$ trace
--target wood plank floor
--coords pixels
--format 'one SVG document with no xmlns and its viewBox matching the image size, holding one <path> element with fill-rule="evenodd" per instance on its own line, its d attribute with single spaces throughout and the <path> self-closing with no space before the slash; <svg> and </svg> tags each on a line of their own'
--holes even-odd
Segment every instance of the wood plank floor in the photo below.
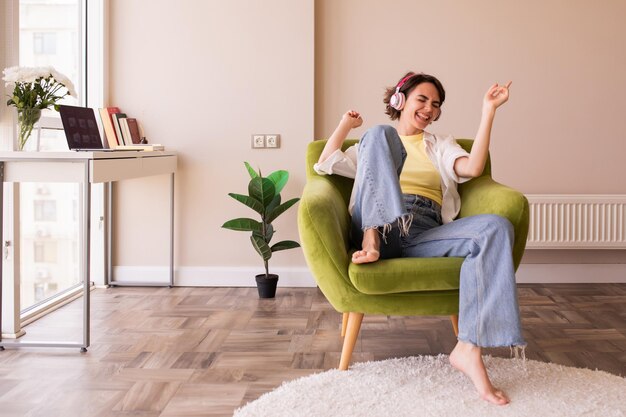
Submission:
<svg viewBox="0 0 626 417">
<path fill-rule="evenodd" d="M 87 353 L 81 355 L 77 349 L 8 349 L 0 353 L 0 416 L 11 416 L 231 416 L 234 409 L 287 381 L 337 366 L 342 342 L 339 336 L 341 315 L 334 311 L 317 289 L 279 288 L 276 300 L 259 300 L 254 288 L 113 288 L 92 291 L 92 343 Z M 561 285 L 519 285 L 519 294 L 528 358 L 572 366 L 599 369 L 622 376 L 626 376 L 626 284 Z M 366 316 L 352 361 L 367 361 L 403 356 L 449 353 L 455 344 L 451 323 L 444 317 L 400 317 Z M 81 340 L 82 301 L 78 300 L 28 326 L 25 339 Z M 508 357 L 509 349 L 486 349 L 490 355 Z"/>
</svg>

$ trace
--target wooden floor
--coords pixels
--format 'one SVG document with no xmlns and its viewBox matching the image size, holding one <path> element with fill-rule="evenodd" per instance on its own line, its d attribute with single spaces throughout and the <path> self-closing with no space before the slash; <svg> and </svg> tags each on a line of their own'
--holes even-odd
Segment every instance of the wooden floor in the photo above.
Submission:
<svg viewBox="0 0 626 417">
<path fill-rule="evenodd" d="M 297 289 L 279 288 L 276 300 L 259 300 L 254 288 L 114 288 L 92 292 L 92 343 L 87 353 L 82 354 L 76 349 L 8 349 L 0 353 L 0 416 L 230 416 L 235 409 L 286 381 L 337 366 L 341 347 L 340 329 L 341 315 L 334 311 L 317 289 Z M 626 284 L 602 284 L 598 285 L 520 285 L 519 294 L 528 358 L 573 366 L 604 370 L 617 375 L 626 376 Z M 365 361 L 404 356 L 449 353 L 455 343 L 450 322 L 446 317 L 402 317 L 366 316 L 353 360 Z M 28 326 L 25 338 L 55 340 L 71 337 L 80 341 L 82 304 L 79 300 Z M 509 349 L 493 349 L 486 352 L 495 356 L 509 356 Z"/>
</svg>

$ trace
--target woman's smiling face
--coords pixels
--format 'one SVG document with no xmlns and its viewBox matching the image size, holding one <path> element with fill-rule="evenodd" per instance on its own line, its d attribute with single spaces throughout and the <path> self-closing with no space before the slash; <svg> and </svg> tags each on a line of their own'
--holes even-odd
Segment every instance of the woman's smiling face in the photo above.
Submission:
<svg viewBox="0 0 626 417">
<path fill-rule="evenodd" d="M 409 135 L 420 133 L 422 131 L 440 115 L 440 100 L 439 93 L 435 85 L 429 82 L 423 82 L 414 87 L 408 95 L 400 116 L 400 127 L 404 134 Z"/>
</svg>

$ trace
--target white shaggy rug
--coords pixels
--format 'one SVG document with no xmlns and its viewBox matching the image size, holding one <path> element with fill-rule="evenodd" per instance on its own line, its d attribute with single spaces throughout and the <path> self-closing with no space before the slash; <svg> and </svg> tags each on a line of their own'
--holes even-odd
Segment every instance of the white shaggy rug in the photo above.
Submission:
<svg viewBox="0 0 626 417">
<path fill-rule="evenodd" d="M 446 355 L 403 358 L 356 364 L 348 371 L 332 370 L 291 381 L 235 411 L 234 417 L 280 417 L 309 416 L 313 417 L 382 416 L 452 416 L 456 417 L 481 416 L 517 416 L 548 417 L 581 416 L 626 417 L 626 379 L 600 371 L 567 367 L 530 360 L 494 358 L 486 355 L 484 360 L 493 383 L 509 395 L 511 403 L 505 406 L 490 405 L 479 398 L 469 379 L 450 366 Z"/>
</svg>

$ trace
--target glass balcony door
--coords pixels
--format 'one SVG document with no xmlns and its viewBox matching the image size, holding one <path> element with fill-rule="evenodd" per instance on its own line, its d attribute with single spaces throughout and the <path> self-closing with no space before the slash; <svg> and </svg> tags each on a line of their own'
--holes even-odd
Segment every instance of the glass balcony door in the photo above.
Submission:
<svg viewBox="0 0 626 417">
<path fill-rule="evenodd" d="M 21 313 L 27 312 L 51 299 L 80 286 L 78 249 L 80 233 L 78 219 L 79 185 L 69 183 L 22 183 L 19 190 L 20 246 L 20 297 Z M 85 58 L 83 37 L 84 7 L 82 0 L 19 0 L 19 66 L 52 66 L 72 80 L 78 92 L 79 98 L 66 98 L 63 104 L 78 105 L 84 104 L 84 64 Z M 43 115 L 36 136 L 29 141 L 26 149 L 45 151 L 68 150 L 57 111 L 48 110 Z"/>
</svg>

